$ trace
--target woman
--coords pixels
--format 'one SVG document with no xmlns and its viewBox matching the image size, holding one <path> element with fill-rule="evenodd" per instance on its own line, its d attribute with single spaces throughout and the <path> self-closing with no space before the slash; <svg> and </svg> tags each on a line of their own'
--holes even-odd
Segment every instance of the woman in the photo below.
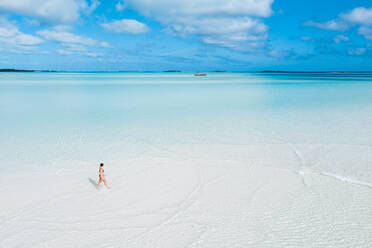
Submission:
<svg viewBox="0 0 372 248">
<path fill-rule="evenodd" d="M 107 185 L 107 184 L 104 173 L 104 169 L 103 168 L 104 164 L 102 163 L 100 163 L 99 174 L 99 181 L 97 187 L 99 190 L 101 182 L 103 182 L 105 186 L 109 189 L 111 188 Z"/>
</svg>

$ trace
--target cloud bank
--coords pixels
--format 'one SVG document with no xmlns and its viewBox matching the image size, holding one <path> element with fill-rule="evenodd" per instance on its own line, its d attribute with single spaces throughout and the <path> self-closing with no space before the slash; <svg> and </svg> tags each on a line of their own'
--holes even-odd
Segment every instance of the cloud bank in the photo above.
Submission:
<svg viewBox="0 0 372 248">
<path fill-rule="evenodd" d="M 16 25 L 6 20 L 7 19 L 0 18 L 0 44 L 2 48 L 1 50 L 4 50 L 18 53 L 26 51 L 34 50 L 35 48 L 34 46 L 39 44 L 43 42 L 43 40 L 36 36 L 30 34 L 26 34 L 20 31 Z"/>
<path fill-rule="evenodd" d="M 322 29 L 340 31 L 344 31 L 348 30 L 352 26 L 359 25 L 358 34 L 362 35 L 368 40 L 372 40 L 372 7 L 368 8 L 364 7 L 357 7 L 348 12 L 339 14 L 337 19 L 324 22 L 319 22 L 309 21 L 304 23 L 303 25 L 316 27 Z M 336 39 L 335 42 L 338 43 L 345 40 Z M 354 51 L 348 53 L 354 55 L 357 53 Z"/>
<path fill-rule="evenodd" d="M 81 12 L 91 13 L 100 3 L 96 0 L 92 0 L 90 5 L 84 0 L 0 0 L 0 12 L 10 13 L 32 17 L 42 21 L 54 23 L 72 23 L 78 20 L 80 16 Z"/>
<path fill-rule="evenodd" d="M 367 25 L 372 25 L 372 8 L 358 7 L 345 14 L 341 14 L 340 17 L 342 19 L 349 22 L 358 24 Z"/>
<path fill-rule="evenodd" d="M 95 53 L 88 51 L 87 47 L 100 48 L 112 48 L 107 42 L 101 41 L 96 40 L 85 36 L 74 34 L 64 27 L 57 26 L 52 29 L 47 29 L 38 31 L 37 34 L 44 38 L 44 39 L 50 41 L 55 42 L 64 49 L 58 49 L 57 52 L 62 55 L 66 55 L 77 54 L 90 57 L 94 57 L 103 56 L 103 53 Z"/>
<path fill-rule="evenodd" d="M 66 44 L 72 43 L 73 44 L 78 44 L 82 45 L 95 46 L 100 47 L 98 46 L 105 47 L 109 47 L 109 45 L 105 42 L 100 42 L 91 38 L 74 34 L 70 32 L 63 30 L 42 30 L 37 32 L 42 37 L 47 40 L 54 41 Z"/>
<path fill-rule="evenodd" d="M 265 40 L 267 36 L 268 27 L 262 22 L 262 18 L 268 17 L 272 15 L 272 11 L 271 6 L 274 0 L 232 0 L 228 1 L 222 0 L 181 0 L 177 1 L 171 0 L 160 0 L 156 1 L 140 0 L 127 0 L 126 3 L 141 14 L 154 19 L 166 26 L 166 30 L 177 35 L 183 36 L 191 34 L 198 35 L 204 43 L 215 44 L 222 46 L 239 49 L 252 49 L 257 46 L 257 42 Z"/>
</svg>

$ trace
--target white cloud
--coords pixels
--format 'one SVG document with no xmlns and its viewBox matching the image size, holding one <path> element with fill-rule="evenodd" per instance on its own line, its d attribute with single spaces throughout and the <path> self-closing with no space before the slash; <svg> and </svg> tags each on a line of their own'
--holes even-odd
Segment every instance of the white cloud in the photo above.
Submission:
<svg viewBox="0 0 372 248">
<path fill-rule="evenodd" d="M 352 49 L 348 50 L 348 54 L 351 55 L 362 55 L 366 52 L 366 48 L 355 48 L 357 49 Z"/>
<path fill-rule="evenodd" d="M 242 50 L 241 44 L 245 42 L 245 47 L 248 51 L 252 47 L 257 45 L 256 43 L 267 39 L 267 33 L 268 27 L 256 19 L 253 19 L 249 17 L 233 18 L 223 17 L 225 18 L 211 18 L 200 19 L 186 18 L 178 21 L 185 24 L 170 24 L 167 30 L 183 36 L 193 34 L 199 35 L 204 43 L 211 44 Z"/>
<path fill-rule="evenodd" d="M 82 12 L 89 14 L 101 3 L 97 0 L 92 0 L 90 5 L 84 0 L 0 0 L 0 12 L 18 14 L 20 15 L 33 17 L 43 21 L 55 23 L 72 23 L 79 19 L 81 11 Z"/>
<path fill-rule="evenodd" d="M 187 35 L 192 34 L 199 35 L 201 39 L 205 43 L 234 48 L 245 46 L 251 47 L 259 40 L 266 40 L 268 27 L 264 24 L 260 18 L 272 16 L 272 11 L 271 6 L 274 0 L 232 0 L 228 1 L 224 0 L 181 0 L 177 1 L 171 0 L 159 0 L 155 1 L 141 0 L 127 0 L 126 3 L 145 16 L 152 18 L 167 26 L 166 30 L 174 33 L 178 35 Z"/>
<path fill-rule="evenodd" d="M 104 53 L 88 51 L 94 49 L 96 50 L 100 48 L 112 48 L 107 42 L 103 41 L 99 41 L 85 36 L 77 35 L 71 32 L 71 28 L 68 26 L 58 26 L 51 30 L 43 30 L 36 32 L 46 40 L 58 42 L 61 49 L 58 49 L 57 52 L 62 55 L 69 55 L 76 54 L 81 56 L 94 57 L 102 57 Z"/>
<path fill-rule="evenodd" d="M 193 16 L 200 15 L 198 16 L 213 15 L 245 15 L 261 17 L 269 17 L 272 13 L 271 5 L 274 0 L 228 0 L 230 1 L 222 0 L 181 0 L 177 1 L 171 0 L 159 0 L 155 1 L 143 0 L 127 0 L 126 2 L 142 13 L 147 16 L 151 16 L 163 21 L 169 18 L 172 19 L 178 16 Z"/>
<path fill-rule="evenodd" d="M 110 31 L 118 33 L 125 33 L 138 34 L 147 32 L 150 30 L 147 26 L 146 24 L 136 21 L 138 20 L 128 19 L 123 19 L 121 20 L 116 20 L 109 23 L 107 23 L 101 24 L 101 26 Z"/>
<path fill-rule="evenodd" d="M 225 17 L 221 18 L 210 17 L 204 19 L 196 20 L 198 19 L 188 18 L 178 19 L 179 22 L 184 23 L 183 25 L 178 24 L 170 25 L 170 27 L 178 33 L 187 34 L 215 35 L 234 34 L 230 39 L 241 40 L 257 40 L 257 34 L 261 35 L 267 31 L 268 27 L 259 21 L 259 20 L 248 17 L 234 18 Z"/>
<path fill-rule="evenodd" d="M 8 21 L 6 19 L 0 18 L 0 43 L 7 48 L 3 50 L 13 51 L 13 52 L 18 50 L 16 49 L 22 50 L 19 52 L 24 51 L 28 51 L 33 50 L 35 49 L 35 45 L 37 45 L 43 42 L 43 40 L 36 36 L 35 36 L 21 32 L 15 24 Z"/>
<path fill-rule="evenodd" d="M 117 4 L 116 3 L 115 7 L 117 11 L 121 11 L 125 9 L 127 5 L 128 4 L 123 1 L 123 0 L 119 0 Z"/>
<path fill-rule="evenodd" d="M 372 7 L 368 8 L 362 7 L 357 7 L 346 13 L 339 14 L 338 18 L 334 20 L 326 21 L 328 22 L 317 22 L 309 21 L 304 23 L 304 25 L 317 27 L 318 28 L 332 30 L 343 31 L 347 30 L 350 26 L 357 25 L 361 25 L 358 30 L 358 34 L 363 35 L 367 40 L 372 40 L 372 29 L 367 26 L 372 25 Z M 334 40 L 336 43 L 340 43 L 341 41 L 345 41 L 350 40 L 346 37 L 336 36 Z M 353 50 L 350 52 L 352 53 L 355 51 Z"/>
<path fill-rule="evenodd" d="M 362 35 L 366 38 L 364 39 L 371 40 L 372 40 L 372 28 L 368 28 L 368 27 L 363 26 L 358 29 L 358 34 Z"/>
<path fill-rule="evenodd" d="M 103 47 L 110 47 L 110 45 L 106 42 L 100 42 L 91 38 L 74 34 L 68 31 L 57 29 L 53 29 L 55 30 L 43 30 L 36 32 L 42 37 L 47 40 L 59 42 L 65 44 L 70 44 L 70 43 L 90 46 Z"/>
<path fill-rule="evenodd" d="M 52 30 L 42 30 L 37 32 L 39 35 L 48 40 L 55 41 L 63 43 L 74 43 L 86 45 L 94 45 L 98 42 L 94 40 L 93 39 L 77 35 L 74 34 L 66 31 Z"/>
<path fill-rule="evenodd" d="M 84 3 L 79 1 L 71 0 L 50 0 L 46 1 L 42 0 L 2 0 L 0 3 L 0 10 L 3 12 L 9 12 L 22 15 L 25 15 L 38 18 L 43 20 L 61 23 L 67 23 L 76 21 L 79 17 L 79 13 L 80 9 L 84 7 Z"/>
<path fill-rule="evenodd" d="M 344 31 L 348 29 L 348 25 L 345 23 L 341 21 L 337 20 L 329 20 L 331 21 L 324 22 L 320 22 L 308 21 L 304 23 L 304 25 L 309 26 L 316 27 L 321 29 L 337 31 Z"/>
<path fill-rule="evenodd" d="M 342 42 L 349 41 L 349 37 L 346 36 L 341 34 L 342 35 L 339 35 L 335 36 L 333 40 L 334 40 L 334 42 L 338 44 Z"/>
<path fill-rule="evenodd" d="M 354 23 L 366 25 L 372 25 L 372 8 L 358 7 L 345 14 L 341 14 L 340 17 L 345 20 L 349 22 Z"/>
</svg>

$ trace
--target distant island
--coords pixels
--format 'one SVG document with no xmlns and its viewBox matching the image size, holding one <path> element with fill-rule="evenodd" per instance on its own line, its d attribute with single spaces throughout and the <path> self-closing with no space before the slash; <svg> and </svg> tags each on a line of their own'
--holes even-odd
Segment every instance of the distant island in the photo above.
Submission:
<svg viewBox="0 0 372 248">
<path fill-rule="evenodd" d="M 44 70 L 33 70 L 17 69 L 0 69 L 0 72 L 56 72 L 58 71 Z"/>
<path fill-rule="evenodd" d="M 173 72 L 171 73 L 176 72 L 183 72 L 180 70 L 167 70 L 163 72 Z"/>
<path fill-rule="evenodd" d="M 0 69 L 0 72 L 35 72 L 35 70 L 24 70 L 10 69 Z"/>
</svg>

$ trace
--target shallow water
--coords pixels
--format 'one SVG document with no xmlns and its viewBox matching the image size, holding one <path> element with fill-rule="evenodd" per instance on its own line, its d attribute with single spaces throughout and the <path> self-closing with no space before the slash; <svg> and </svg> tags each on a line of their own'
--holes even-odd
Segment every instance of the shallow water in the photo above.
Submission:
<svg viewBox="0 0 372 248">
<path fill-rule="evenodd" d="M 261 73 L 209 73 L 207 77 L 196 77 L 191 73 L 0 73 L 0 155 L 2 172 L 49 170 L 53 172 L 77 167 L 88 167 L 104 161 L 115 165 L 115 161 L 126 159 L 165 157 L 181 159 L 209 159 L 253 161 L 271 166 L 299 171 L 311 171 L 334 174 L 340 177 L 371 184 L 372 177 L 372 73 L 352 73 L 348 74 L 322 73 L 265 74 Z"/>
</svg>

